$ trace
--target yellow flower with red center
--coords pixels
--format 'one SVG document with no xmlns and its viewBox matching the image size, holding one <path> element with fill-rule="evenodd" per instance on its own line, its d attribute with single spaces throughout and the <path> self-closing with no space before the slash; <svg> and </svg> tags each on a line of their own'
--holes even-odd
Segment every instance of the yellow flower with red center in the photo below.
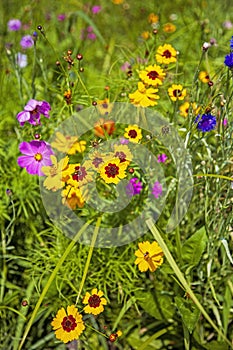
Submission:
<svg viewBox="0 0 233 350">
<path fill-rule="evenodd" d="M 83 322 L 81 313 L 79 315 L 78 309 L 73 305 L 67 307 L 67 313 L 64 308 L 62 308 L 57 312 L 56 316 L 51 323 L 52 327 L 55 332 L 56 338 L 64 342 L 65 343 L 72 341 L 79 338 L 80 334 L 82 333 L 85 328 L 84 322 Z"/>
<path fill-rule="evenodd" d="M 92 288 L 91 295 L 88 291 L 86 294 L 83 300 L 83 304 L 87 304 L 84 308 L 84 312 L 90 314 L 97 315 L 104 311 L 104 305 L 108 304 L 107 303 L 107 299 L 103 298 L 104 293 L 100 290 L 98 292 L 97 288 L 94 288 L 93 290 Z"/>
<path fill-rule="evenodd" d="M 128 146 L 126 145 L 119 145 L 115 144 L 114 147 L 114 153 L 113 151 L 114 157 L 121 159 L 120 160 L 120 162 L 126 162 L 128 164 L 130 163 L 133 157 L 131 152 Z"/>
<path fill-rule="evenodd" d="M 183 100 L 186 95 L 186 89 L 183 89 L 183 86 L 180 84 L 174 84 L 168 89 L 168 93 L 169 95 L 171 100 L 174 101 L 179 100 Z"/>
<path fill-rule="evenodd" d="M 62 188 L 65 184 L 66 179 L 67 181 L 67 175 L 66 177 L 64 172 L 68 169 L 68 167 L 69 157 L 67 156 L 58 162 L 56 157 L 53 155 L 50 156 L 52 162 L 52 166 L 44 166 L 41 168 L 43 172 L 47 177 L 44 181 L 43 185 L 48 189 L 53 191 L 57 191 L 57 190 Z"/>
<path fill-rule="evenodd" d="M 138 90 L 137 90 L 133 93 L 131 93 L 129 94 L 130 102 L 138 107 L 140 106 L 142 107 L 146 107 L 158 105 L 156 100 L 160 98 L 156 93 L 158 92 L 158 89 L 150 88 L 147 89 L 143 83 L 139 81 L 138 86 Z"/>
<path fill-rule="evenodd" d="M 138 244 L 139 249 L 135 252 L 136 257 L 135 264 L 138 265 L 139 271 L 144 272 L 148 270 L 148 269 L 152 272 L 154 272 L 163 262 L 163 252 L 161 248 L 156 241 L 155 241 L 151 243 L 148 241 L 139 243 Z"/>
<path fill-rule="evenodd" d="M 163 26 L 163 31 L 167 33 L 172 33 L 176 31 L 176 26 L 172 23 L 165 23 Z"/>
<path fill-rule="evenodd" d="M 115 129 L 115 122 L 112 120 L 105 120 L 102 118 L 101 118 L 95 123 L 94 128 L 94 132 L 96 136 L 100 137 L 104 137 L 107 135 L 112 135 Z"/>
<path fill-rule="evenodd" d="M 124 137 L 128 139 L 132 142 L 135 143 L 139 143 L 139 142 L 142 138 L 142 133 L 140 128 L 135 124 L 134 125 L 130 125 L 126 128 L 125 129 Z"/>
<path fill-rule="evenodd" d="M 160 85 L 162 84 L 165 77 L 165 73 L 161 67 L 157 65 L 151 65 L 147 67 L 142 71 L 139 74 L 139 76 L 144 83 L 150 85 L 155 86 Z"/>
<path fill-rule="evenodd" d="M 93 181 L 93 171 L 90 162 L 86 161 L 81 164 L 80 163 L 74 164 L 69 164 L 69 168 L 67 169 L 65 173 L 69 174 L 69 178 L 66 182 L 70 185 L 75 187 L 79 187 L 83 185 Z"/>
<path fill-rule="evenodd" d="M 210 78 L 208 73 L 205 71 L 200 71 L 199 76 L 199 80 L 204 83 L 208 83 L 210 82 Z"/>
<path fill-rule="evenodd" d="M 152 23 L 157 23 L 159 20 L 159 16 L 153 13 L 149 14 L 148 18 L 148 22 L 154 24 Z"/>
<path fill-rule="evenodd" d="M 83 190 L 82 193 L 78 187 L 74 187 L 70 185 L 69 185 L 62 191 L 61 196 L 62 194 L 62 203 L 71 209 L 74 210 L 78 207 L 78 208 L 82 208 L 83 207 L 85 203 L 85 199 L 87 198 L 87 192 L 86 190 L 83 194 Z"/>
<path fill-rule="evenodd" d="M 120 158 L 110 158 L 109 160 L 105 160 L 104 164 L 100 166 L 99 171 L 100 177 L 107 183 L 112 183 L 117 184 L 122 179 L 126 177 L 126 175 L 125 171 L 128 165 L 128 162 L 122 162 L 121 163 Z"/>
<path fill-rule="evenodd" d="M 168 64 L 176 62 L 177 58 L 176 59 L 177 54 L 176 50 L 169 44 L 164 44 L 163 46 L 159 46 L 157 50 L 157 52 L 155 56 L 156 57 L 156 61 L 161 64 Z"/>
<path fill-rule="evenodd" d="M 110 334 L 109 339 L 110 342 L 115 342 L 118 338 L 119 337 L 122 335 L 122 332 L 119 330 L 115 333 Z"/>
<path fill-rule="evenodd" d="M 179 107 L 180 113 L 180 115 L 184 117 L 187 117 L 189 112 L 190 104 L 189 102 L 185 102 Z"/>
<path fill-rule="evenodd" d="M 51 146 L 61 152 L 66 153 L 70 155 L 74 154 L 77 152 L 81 153 L 85 151 L 86 147 L 86 141 L 83 140 L 79 141 L 77 136 L 66 136 L 64 135 L 60 132 L 56 132 L 56 138 L 55 140 L 51 142 Z"/>
<path fill-rule="evenodd" d="M 109 99 L 107 98 L 103 99 L 105 100 L 98 100 L 97 103 L 97 108 L 100 114 L 105 115 L 107 115 L 112 111 L 113 105 L 112 103 L 109 103 Z"/>
</svg>

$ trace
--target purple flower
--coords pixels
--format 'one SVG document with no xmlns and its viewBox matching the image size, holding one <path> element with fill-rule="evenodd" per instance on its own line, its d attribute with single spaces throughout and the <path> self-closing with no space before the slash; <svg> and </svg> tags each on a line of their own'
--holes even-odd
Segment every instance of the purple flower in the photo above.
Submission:
<svg viewBox="0 0 233 350">
<path fill-rule="evenodd" d="M 48 166 L 53 165 L 51 161 L 50 156 L 54 154 L 52 150 L 50 145 L 46 142 L 45 141 L 33 140 L 34 141 L 27 142 L 23 142 L 19 145 L 19 149 L 22 154 L 25 154 L 22 156 L 18 157 L 17 161 L 19 166 L 26 169 L 27 172 L 32 175 L 36 175 L 43 176 L 44 174 L 41 170 L 42 166 Z"/>
<path fill-rule="evenodd" d="M 226 118 L 224 118 L 223 122 L 223 126 L 227 126 L 228 122 L 228 119 Z"/>
<path fill-rule="evenodd" d="M 230 52 L 230 54 L 225 56 L 225 60 L 224 61 L 225 65 L 229 67 L 229 68 L 233 68 L 233 52 Z"/>
<path fill-rule="evenodd" d="M 127 61 L 121 66 L 121 70 L 125 72 L 129 70 L 130 68 L 131 70 L 131 64 Z"/>
<path fill-rule="evenodd" d="M 96 14 L 101 11 L 101 6 L 95 5 L 91 8 L 92 13 L 95 14 Z"/>
<path fill-rule="evenodd" d="M 161 183 L 157 181 L 158 182 L 155 182 L 153 187 L 152 189 L 152 193 L 156 199 L 157 198 L 161 195 L 162 195 L 162 187 Z"/>
<path fill-rule="evenodd" d="M 135 177 L 135 178 L 130 179 L 130 180 L 127 186 L 126 187 L 126 191 L 127 195 L 131 197 L 137 194 L 141 194 L 139 193 L 141 192 L 143 187 L 141 182 L 140 182 L 138 178 Z"/>
<path fill-rule="evenodd" d="M 166 154 L 159 154 L 157 159 L 158 163 L 165 163 L 165 161 L 166 161 L 168 157 L 167 158 Z"/>
<path fill-rule="evenodd" d="M 34 45 L 34 41 L 32 36 L 30 35 L 26 35 L 24 36 L 23 36 L 20 42 L 20 44 L 23 49 L 27 49 L 32 47 Z"/>
<path fill-rule="evenodd" d="M 94 41 L 95 39 L 96 41 L 96 34 L 93 32 L 87 34 L 87 38 Z"/>
<path fill-rule="evenodd" d="M 223 22 L 223 27 L 227 29 L 232 29 L 233 25 L 231 21 L 228 20 Z"/>
<path fill-rule="evenodd" d="M 30 99 L 24 109 L 25 110 L 17 114 L 17 118 L 21 126 L 23 126 L 27 120 L 30 124 L 35 125 L 41 124 L 40 119 L 40 114 L 42 114 L 46 117 L 49 118 L 49 112 L 51 108 L 49 103 L 45 101 L 39 101 L 32 99 Z"/>
<path fill-rule="evenodd" d="M 64 14 L 59 14 L 57 17 L 58 21 L 62 22 L 63 21 L 66 19 L 66 15 Z"/>
<path fill-rule="evenodd" d="M 233 49 L 233 35 L 232 38 L 230 40 L 230 48 Z"/>
<path fill-rule="evenodd" d="M 7 24 L 8 26 L 8 30 L 11 31 L 16 31 L 20 30 L 21 26 L 21 21 L 18 19 L 12 19 L 10 20 L 9 20 Z"/>
<path fill-rule="evenodd" d="M 195 120 L 195 123 L 197 123 L 197 129 L 200 131 L 204 132 L 208 132 L 214 129 L 216 125 L 216 117 L 210 114 L 203 114 L 200 119 L 200 115 L 199 114 Z"/>
<path fill-rule="evenodd" d="M 125 145 L 127 145 L 129 143 L 129 139 L 123 138 L 125 137 L 120 137 L 120 144 Z"/>
<path fill-rule="evenodd" d="M 27 66 L 27 55 L 23 54 L 19 52 L 18 54 L 17 52 L 16 59 L 16 64 L 21 68 L 23 68 Z"/>
</svg>

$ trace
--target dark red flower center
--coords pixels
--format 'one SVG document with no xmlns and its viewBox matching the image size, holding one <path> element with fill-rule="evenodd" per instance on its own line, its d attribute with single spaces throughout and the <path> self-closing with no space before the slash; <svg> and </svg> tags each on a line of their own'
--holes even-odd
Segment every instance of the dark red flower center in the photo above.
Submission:
<svg viewBox="0 0 233 350">
<path fill-rule="evenodd" d="M 108 104 L 107 103 L 103 103 L 102 106 L 103 108 L 107 109 L 108 108 Z"/>
<path fill-rule="evenodd" d="M 97 169 L 99 165 L 100 164 L 104 161 L 102 160 L 104 159 L 97 157 L 92 161 L 92 163 Z"/>
<path fill-rule="evenodd" d="M 130 130 L 128 133 L 128 135 L 132 138 L 136 138 L 137 137 L 137 133 L 136 130 Z"/>
<path fill-rule="evenodd" d="M 157 71 L 150 71 L 147 75 L 150 79 L 154 80 L 159 77 L 159 75 Z"/>
<path fill-rule="evenodd" d="M 109 163 L 108 166 L 105 167 L 105 173 L 110 179 L 110 177 L 114 178 L 115 176 L 119 174 L 119 167 L 115 164 Z"/>
<path fill-rule="evenodd" d="M 72 176 L 73 180 L 80 181 L 82 181 L 85 176 L 87 175 L 85 167 L 76 166 L 75 169 L 75 171 L 73 175 Z"/>
<path fill-rule="evenodd" d="M 145 252 L 144 255 L 144 259 L 147 261 L 149 258 L 149 252 Z"/>
<path fill-rule="evenodd" d="M 64 331 L 69 332 L 75 329 L 77 325 L 75 318 L 71 315 L 68 316 L 63 318 L 63 320 L 61 324 Z"/>
<path fill-rule="evenodd" d="M 126 161 L 126 154 L 123 152 L 122 151 L 120 152 L 117 151 L 115 154 L 115 158 L 116 157 L 120 159 L 120 162 L 122 162 Z"/>
<path fill-rule="evenodd" d="M 170 51 L 169 50 L 165 50 L 162 55 L 163 57 L 168 58 L 172 57 L 172 55 Z"/>
<path fill-rule="evenodd" d="M 89 297 L 88 302 L 89 306 L 95 308 L 100 306 L 101 302 L 101 300 L 99 296 L 95 294 L 93 294 L 93 295 Z"/>
<path fill-rule="evenodd" d="M 177 89 L 173 90 L 173 96 L 176 97 L 180 97 L 182 95 L 182 91 L 180 89 Z"/>
</svg>

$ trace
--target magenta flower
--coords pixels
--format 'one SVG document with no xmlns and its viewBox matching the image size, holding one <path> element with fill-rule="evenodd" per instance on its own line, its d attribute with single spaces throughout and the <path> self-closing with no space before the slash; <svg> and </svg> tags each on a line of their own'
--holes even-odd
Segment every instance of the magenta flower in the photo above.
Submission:
<svg viewBox="0 0 233 350">
<path fill-rule="evenodd" d="M 63 21 L 66 19 L 66 15 L 64 14 L 61 14 L 57 15 L 57 17 L 58 21 L 62 22 Z"/>
<path fill-rule="evenodd" d="M 34 41 L 32 36 L 30 35 L 26 35 L 24 36 L 23 36 L 20 42 L 20 44 L 23 49 L 27 49 L 32 47 L 34 45 Z"/>
<path fill-rule="evenodd" d="M 153 187 L 152 189 L 152 193 L 156 199 L 157 198 L 162 194 L 162 187 L 161 183 L 157 181 L 158 182 L 155 182 Z"/>
<path fill-rule="evenodd" d="M 166 161 L 168 157 L 167 158 L 166 154 L 159 154 L 157 160 L 158 163 L 165 163 L 165 161 Z"/>
<path fill-rule="evenodd" d="M 96 14 L 101 11 L 101 6 L 95 5 L 91 8 L 92 13 L 95 14 Z"/>
<path fill-rule="evenodd" d="M 21 29 L 21 21 L 18 19 L 13 19 L 9 20 L 7 24 L 8 26 L 8 30 L 11 31 L 17 31 Z"/>
<path fill-rule="evenodd" d="M 19 149 L 22 154 L 25 154 L 22 156 L 18 157 L 17 161 L 19 166 L 26 169 L 27 172 L 32 175 L 36 175 L 43 176 L 44 174 L 41 170 L 42 165 L 43 166 L 48 166 L 53 165 L 51 161 L 50 156 L 54 154 L 54 153 L 51 148 L 51 147 L 47 142 L 39 140 L 34 140 L 29 142 L 23 142 L 19 145 Z"/>
<path fill-rule="evenodd" d="M 24 108 L 24 111 L 18 113 L 17 118 L 20 123 L 21 126 L 23 126 L 27 120 L 30 124 L 35 125 L 41 124 L 40 119 L 40 114 L 42 114 L 46 117 L 49 118 L 49 112 L 51 108 L 49 103 L 45 101 L 39 101 L 32 99 L 31 99 Z"/>
<path fill-rule="evenodd" d="M 138 178 L 135 177 L 135 178 L 130 179 L 130 180 L 127 186 L 126 187 L 126 191 L 127 195 L 131 197 L 137 194 L 140 194 L 141 190 L 142 192 L 143 185 L 142 187 L 142 182 L 140 182 Z"/>
</svg>

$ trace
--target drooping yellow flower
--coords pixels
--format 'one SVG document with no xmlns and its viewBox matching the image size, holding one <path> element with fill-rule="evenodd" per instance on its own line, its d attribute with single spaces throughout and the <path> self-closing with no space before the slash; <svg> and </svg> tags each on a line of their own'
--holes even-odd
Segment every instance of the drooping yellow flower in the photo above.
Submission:
<svg viewBox="0 0 233 350">
<path fill-rule="evenodd" d="M 120 182 L 120 180 L 126 177 L 126 175 L 125 171 L 127 167 L 128 163 L 126 162 L 122 162 L 121 163 L 120 158 L 113 158 L 106 161 L 105 161 L 103 165 L 100 166 L 99 171 L 100 176 L 107 184 L 112 183 L 116 184 Z"/>
<path fill-rule="evenodd" d="M 131 93 L 129 94 L 130 102 L 138 107 L 146 107 L 158 105 L 156 100 L 160 98 L 159 95 L 155 94 L 158 92 L 158 89 L 150 88 L 147 89 L 143 83 L 142 82 L 138 82 L 138 89 L 133 93 Z"/>
<path fill-rule="evenodd" d="M 172 33 L 176 31 L 176 26 L 172 23 L 167 23 L 163 25 L 163 31 L 167 33 Z"/>
<path fill-rule="evenodd" d="M 52 166 L 43 166 L 42 169 L 43 172 L 47 177 L 44 181 L 43 185 L 49 190 L 56 191 L 64 186 L 67 179 L 64 172 L 65 172 L 68 168 L 69 157 L 67 156 L 58 162 L 56 157 L 53 155 L 50 156 L 52 162 Z"/>
<path fill-rule="evenodd" d="M 146 66 L 145 70 L 141 71 L 139 74 L 140 79 L 146 84 L 154 86 L 157 86 L 162 84 L 165 77 L 165 73 L 161 67 L 157 65 L 151 65 L 147 67 Z"/>
<path fill-rule="evenodd" d="M 204 83 L 206 83 L 210 82 L 210 78 L 208 73 L 205 71 L 200 71 L 199 76 L 199 80 Z"/>
<path fill-rule="evenodd" d="M 94 288 L 93 290 L 92 288 L 91 295 L 88 291 L 86 294 L 83 300 L 83 304 L 87 304 L 84 308 L 84 312 L 87 313 L 95 315 L 97 315 L 104 311 L 104 305 L 108 304 L 106 299 L 102 297 L 104 294 L 100 289 L 98 292 L 97 288 Z"/>
<path fill-rule="evenodd" d="M 82 208 L 83 207 L 85 203 L 85 199 L 87 198 L 87 191 L 83 193 L 80 190 L 78 187 L 74 187 L 70 185 L 69 185 L 62 191 L 61 196 L 62 194 L 62 203 L 71 209 L 74 210 L 78 207 L 78 208 Z"/>
<path fill-rule="evenodd" d="M 159 16 L 153 13 L 149 14 L 148 18 L 148 22 L 152 24 L 155 23 L 157 23 L 159 20 Z"/>
<path fill-rule="evenodd" d="M 155 56 L 156 57 L 156 61 L 161 64 L 168 64 L 176 62 L 177 58 L 176 59 L 177 54 L 176 50 L 169 44 L 164 44 L 163 46 L 159 46 L 157 50 L 157 52 Z"/>
<path fill-rule="evenodd" d="M 145 242 L 142 242 L 138 244 L 139 249 L 135 252 L 136 257 L 135 264 L 139 266 L 138 267 L 141 272 L 145 272 L 149 269 L 152 273 L 153 272 L 163 263 L 163 252 L 161 248 L 156 241 L 155 241 L 151 243 L 148 241 Z"/>
<path fill-rule="evenodd" d="M 128 139 L 132 142 L 135 143 L 139 143 L 139 142 L 142 138 L 142 133 L 140 128 L 135 124 L 136 125 L 130 125 L 126 128 L 125 129 L 124 137 Z"/>
<path fill-rule="evenodd" d="M 186 89 L 183 89 L 183 86 L 180 84 L 174 84 L 168 89 L 168 93 L 169 95 L 171 100 L 174 101 L 179 100 L 183 100 L 186 95 Z"/>
<path fill-rule="evenodd" d="M 77 136 L 66 136 L 59 132 L 56 132 L 56 138 L 55 140 L 51 142 L 51 146 L 61 152 L 66 153 L 70 155 L 74 154 L 77 152 L 81 153 L 85 151 L 86 147 L 86 141 L 83 140 L 79 141 Z"/>
<path fill-rule="evenodd" d="M 65 343 L 72 341 L 79 338 L 80 334 L 82 333 L 85 328 L 84 322 L 83 322 L 81 313 L 79 315 L 78 309 L 73 305 L 67 307 L 67 313 L 64 308 L 62 308 L 57 312 L 56 316 L 51 323 L 52 327 L 55 332 L 56 338 L 64 342 Z"/>
<path fill-rule="evenodd" d="M 179 107 L 180 113 L 180 115 L 184 117 L 187 117 L 188 115 L 189 110 L 190 106 L 190 103 L 189 102 L 185 102 Z"/>
</svg>

